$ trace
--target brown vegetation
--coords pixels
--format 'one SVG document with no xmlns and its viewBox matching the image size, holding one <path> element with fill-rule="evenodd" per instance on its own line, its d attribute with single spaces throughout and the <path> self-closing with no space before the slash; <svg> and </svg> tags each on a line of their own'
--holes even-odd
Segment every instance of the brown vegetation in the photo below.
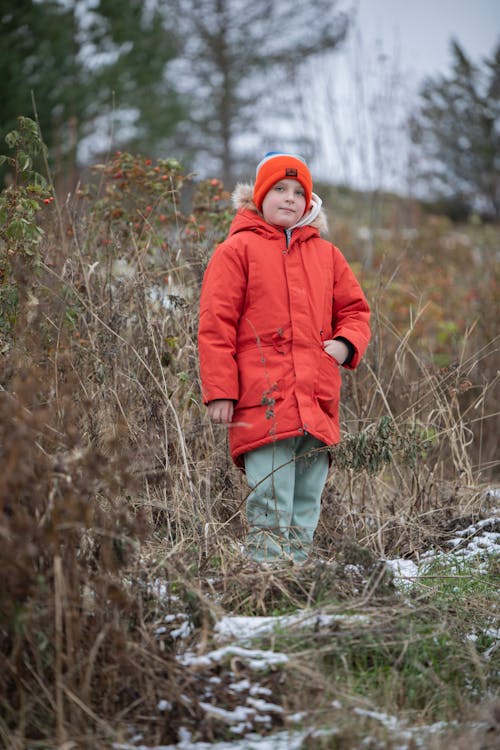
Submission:
<svg viewBox="0 0 500 750">
<path fill-rule="evenodd" d="M 348 601 L 379 610 L 374 637 L 401 642 L 402 607 L 379 562 L 382 557 L 419 555 L 425 548 L 443 546 L 458 524 L 477 519 L 490 506 L 486 487 L 498 477 L 497 440 L 498 264 L 495 259 L 497 234 L 493 226 L 454 227 L 448 220 L 417 214 L 406 227 L 409 205 L 386 201 L 380 224 L 358 236 L 362 205 L 353 222 L 335 192 L 325 202 L 334 206 L 333 238 L 355 267 L 374 308 L 374 338 L 363 366 L 344 377 L 343 410 L 344 442 L 335 452 L 316 541 L 318 555 L 332 562 L 331 572 L 315 560 L 303 569 L 275 573 L 259 570 L 242 559 L 237 546 L 244 532 L 245 483 L 228 458 L 225 431 L 208 423 L 200 398 L 197 369 L 196 333 L 199 284 L 207 258 L 230 220 L 227 196 L 217 179 L 196 184 L 173 159 L 156 163 L 119 153 L 64 202 L 46 203 L 36 219 L 46 232 L 32 257 L 3 239 L 1 291 L 0 458 L 0 564 L 3 578 L 0 593 L 0 743 L 9 748 L 101 748 L 126 737 L 130 725 L 141 730 L 149 742 L 175 743 L 181 726 L 208 740 L 225 736 L 227 729 L 199 706 L 205 683 L 218 675 L 217 699 L 229 707 L 236 701 L 227 684 L 229 665 L 204 670 L 180 666 L 177 641 L 158 630 L 166 615 L 188 614 L 193 630 L 185 636 L 201 654 L 211 641 L 214 621 L 224 612 L 259 614 Z M 263 680 L 283 706 L 298 710 L 297 700 L 272 670 Z M 302 706 L 312 708 L 326 687 L 318 671 Z M 392 621 L 379 615 L 386 608 L 399 613 Z M 298 666 L 289 688 L 305 679 Z M 242 676 L 247 667 L 230 665 Z M 320 634 L 313 643 L 321 654 Z M 277 714 L 273 727 L 285 724 Z"/>
</svg>

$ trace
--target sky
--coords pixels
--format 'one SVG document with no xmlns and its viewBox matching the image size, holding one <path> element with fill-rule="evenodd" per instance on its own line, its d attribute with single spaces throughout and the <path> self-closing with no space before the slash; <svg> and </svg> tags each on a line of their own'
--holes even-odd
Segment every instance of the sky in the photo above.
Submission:
<svg viewBox="0 0 500 750">
<path fill-rule="evenodd" d="M 472 61 L 479 63 L 486 56 L 490 56 L 500 39 L 500 0 L 361 0 L 341 0 L 338 7 L 345 9 L 357 8 L 355 22 L 343 48 L 323 61 L 323 67 L 305 67 L 302 89 L 306 92 L 296 127 L 312 138 L 317 152 L 310 164 L 319 178 L 327 181 L 344 182 L 365 189 L 385 188 L 407 193 L 412 179 L 407 169 L 409 143 L 405 123 L 418 98 L 418 90 L 425 77 L 451 73 L 451 38 L 456 39 Z"/>
<path fill-rule="evenodd" d="M 449 45 L 451 37 L 455 37 L 474 60 L 478 60 L 485 54 L 490 54 L 496 42 L 500 40 L 500 0 L 417 0 L 357 0 L 357 23 L 367 45 L 375 44 L 377 39 L 382 39 L 387 53 L 398 50 L 404 69 L 419 78 L 445 71 L 449 66 L 450 60 Z"/>
</svg>

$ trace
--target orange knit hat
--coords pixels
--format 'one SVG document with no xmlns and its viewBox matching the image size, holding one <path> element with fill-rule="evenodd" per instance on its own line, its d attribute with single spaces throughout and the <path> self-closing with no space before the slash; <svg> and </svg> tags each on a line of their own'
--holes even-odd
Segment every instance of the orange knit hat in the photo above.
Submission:
<svg viewBox="0 0 500 750">
<path fill-rule="evenodd" d="M 283 179 L 295 179 L 301 184 L 305 191 L 306 207 L 306 212 L 310 207 L 313 184 L 312 183 L 312 177 L 305 161 L 301 156 L 279 152 L 268 152 L 257 166 L 253 195 L 254 202 L 259 211 L 261 211 L 263 201 L 267 193 L 275 183 Z"/>
</svg>

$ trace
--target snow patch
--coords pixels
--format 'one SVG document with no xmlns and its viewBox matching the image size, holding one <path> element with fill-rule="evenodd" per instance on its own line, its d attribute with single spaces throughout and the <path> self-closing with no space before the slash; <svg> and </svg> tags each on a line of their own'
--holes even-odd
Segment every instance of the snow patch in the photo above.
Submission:
<svg viewBox="0 0 500 750">
<path fill-rule="evenodd" d="M 290 615 L 271 617 L 259 616 L 255 617 L 235 616 L 227 616 L 221 619 L 214 627 L 215 638 L 220 641 L 236 639 L 240 642 L 244 643 L 280 630 L 289 631 L 291 627 L 295 627 L 318 630 L 339 623 L 349 626 L 353 624 L 366 623 L 370 622 L 370 618 L 366 615 L 347 615 L 341 614 L 333 615 L 318 613 L 299 613 Z"/>
<path fill-rule="evenodd" d="M 432 549 L 422 555 L 419 564 L 407 559 L 384 560 L 385 564 L 393 573 L 395 584 L 406 590 L 412 587 L 415 582 L 428 571 L 430 565 L 440 561 L 446 564 L 460 563 L 466 560 L 480 560 L 495 555 L 500 555 L 500 513 L 479 521 L 456 533 L 455 537 L 447 541 L 453 549 L 449 552 L 438 552 Z M 478 567 L 478 572 L 484 572 L 481 563 Z"/>
<path fill-rule="evenodd" d="M 272 651 L 247 649 L 236 645 L 230 645 L 223 648 L 212 651 L 204 655 L 198 656 L 191 652 L 187 652 L 177 657 L 181 664 L 192 667 L 209 667 L 231 656 L 237 656 L 253 670 L 265 670 L 272 666 L 280 665 L 288 662 L 289 658 L 286 654 Z"/>
</svg>

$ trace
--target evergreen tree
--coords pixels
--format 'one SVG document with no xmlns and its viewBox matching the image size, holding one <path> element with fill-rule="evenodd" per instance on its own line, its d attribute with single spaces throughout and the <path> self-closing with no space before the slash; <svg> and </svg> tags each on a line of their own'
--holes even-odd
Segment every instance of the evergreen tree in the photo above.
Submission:
<svg viewBox="0 0 500 750">
<path fill-rule="evenodd" d="M 19 0 L 15 3 L 0 0 L 0 65 L 2 72 L 0 83 L 0 138 L 15 127 L 18 114 L 33 116 L 32 91 L 34 96 L 43 137 L 56 162 L 73 161 L 76 147 L 82 138 L 90 135 L 107 119 L 114 115 L 115 127 L 115 143 L 126 142 L 130 147 L 150 149 L 159 138 L 172 131 L 183 114 L 179 97 L 165 75 L 166 66 L 177 53 L 176 41 L 168 26 L 168 17 L 161 15 L 144 0 L 100 0 L 92 3 L 79 0 Z"/>
<path fill-rule="evenodd" d="M 421 88 L 419 107 L 411 123 L 413 141 L 418 146 L 417 155 L 420 165 L 419 176 L 429 190 L 431 199 L 443 199 L 457 207 L 463 206 L 467 211 L 475 210 L 496 219 L 500 219 L 500 43 L 490 58 L 485 58 L 482 65 L 474 65 L 457 42 L 452 41 L 453 63 L 451 73 L 426 80 Z"/>
<path fill-rule="evenodd" d="M 237 162 L 244 157 L 244 148 L 237 149 L 237 143 L 258 133 L 260 119 L 271 111 L 274 121 L 282 121 L 289 112 L 283 101 L 283 92 L 290 89 L 294 70 L 308 58 L 326 53 L 338 46 L 345 36 L 348 28 L 348 16 L 336 11 L 336 2 L 331 0 L 310 0 L 305 4 L 292 0 L 172 0 L 179 22 L 179 33 L 183 40 L 183 66 L 178 66 L 179 79 L 190 99 L 190 121 L 180 131 L 180 143 L 194 154 L 205 155 L 215 162 L 225 183 L 230 184 L 234 181 Z"/>
</svg>

